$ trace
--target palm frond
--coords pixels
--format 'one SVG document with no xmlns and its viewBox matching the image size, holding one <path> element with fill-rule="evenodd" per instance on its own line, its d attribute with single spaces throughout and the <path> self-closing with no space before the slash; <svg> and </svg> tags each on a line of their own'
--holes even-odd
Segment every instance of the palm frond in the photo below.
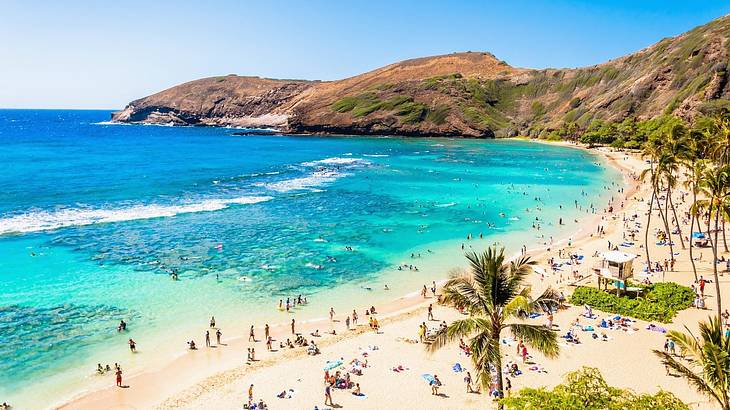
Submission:
<svg viewBox="0 0 730 410">
<path fill-rule="evenodd" d="M 517 339 L 521 339 L 529 346 L 537 350 L 549 358 L 557 357 L 559 353 L 559 346 L 557 340 L 557 334 L 553 331 L 541 325 L 525 324 L 509 324 L 505 326 L 508 326 L 513 336 Z"/>
</svg>

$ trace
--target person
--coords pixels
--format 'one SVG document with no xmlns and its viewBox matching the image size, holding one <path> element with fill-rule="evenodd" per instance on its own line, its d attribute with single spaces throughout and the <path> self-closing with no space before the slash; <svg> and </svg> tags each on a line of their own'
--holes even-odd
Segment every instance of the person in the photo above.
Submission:
<svg viewBox="0 0 730 410">
<path fill-rule="evenodd" d="M 97 369 L 97 373 L 102 374 L 105 372 L 105 371 L 101 364 L 99 363 L 98 362 Z"/>
<path fill-rule="evenodd" d="M 512 389 L 511 381 L 509 378 L 505 378 L 505 383 L 504 388 L 506 392 L 507 397 L 511 396 L 510 395 L 511 387 Z"/>
<path fill-rule="evenodd" d="M 215 320 L 214 316 L 212 316 L 210 320 L 210 327 L 213 328 L 214 328 L 216 323 Z"/>
<path fill-rule="evenodd" d="M 333 307 L 331 307 L 329 312 L 330 320 L 331 321 L 333 321 L 334 315 L 335 315 L 335 311 L 334 311 Z"/>
<path fill-rule="evenodd" d="M 356 327 L 357 326 L 358 316 L 355 310 L 353 308 L 352 318 L 352 322 L 354 327 Z"/>
<path fill-rule="evenodd" d="M 348 315 L 345 320 L 345 322 L 347 330 L 351 329 L 350 328 L 350 318 Z"/>
<path fill-rule="evenodd" d="M 432 395 L 438 395 L 438 389 L 442 384 L 439 379 L 437 375 L 434 375 L 433 380 L 430 381 L 431 388 L 432 392 Z"/>
<path fill-rule="evenodd" d="M 356 382 L 355 387 L 352 393 L 352 394 L 356 396 L 360 396 L 362 394 L 361 391 L 359 383 L 357 383 Z M 348 374 L 349 376 L 349 373 Z"/>
<path fill-rule="evenodd" d="M 196 350 L 196 346 L 194 340 L 192 340 L 186 343 L 188 344 L 190 350 Z"/>
<path fill-rule="evenodd" d="M 206 347 L 210 347 L 211 346 L 210 341 L 210 334 L 206 329 L 205 338 Z"/>
<path fill-rule="evenodd" d="M 267 336 L 266 347 L 267 345 L 267 350 L 270 351 L 272 350 L 272 338 L 270 335 L 268 338 Z"/>
<path fill-rule="evenodd" d="M 118 327 L 118 331 L 121 332 L 126 330 L 126 323 L 123 319 L 119 321 L 121 322 L 120 323 Z"/>
<path fill-rule="evenodd" d="M 429 304 L 428 309 L 428 320 L 434 320 L 433 312 L 433 308 L 432 304 Z"/>
<path fill-rule="evenodd" d="M 248 341 L 251 342 L 251 341 L 256 342 L 255 335 L 254 327 L 255 326 L 251 325 L 249 335 L 249 337 Z"/>
<path fill-rule="evenodd" d="M 418 330 L 419 337 L 419 341 L 422 342 L 424 341 L 426 335 L 427 329 L 425 322 L 420 325 L 419 326 L 419 332 Z"/>
<path fill-rule="evenodd" d="M 248 395 L 249 401 L 250 403 L 253 399 L 253 390 L 254 386 L 252 383 L 249 387 L 248 391 Z"/>
<path fill-rule="evenodd" d="M 130 338 L 128 341 L 129 347 L 131 352 L 134 353 L 136 352 L 136 342 L 132 339 Z"/>
<path fill-rule="evenodd" d="M 121 368 L 117 368 L 116 373 L 116 386 L 118 387 L 122 387 L 122 372 Z"/>
<path fill-rule="evenodd" d="M 270 329 L 268 324 L 269 323 L 265 324 L 265 329 L 264 327 L 265 333 L 265 339 L 267 339 L 268 341 L 270 334 Z"/>
<path fill-rule="evenodd" d="M 473 390 L 471 385 L 472 381 L 471 374 L 467 370 L 467 374 L 464 380 L 466 384 L 466 389 L 467 393 L 473 393 Z"/>
<path fill-rule="evenodd" d="M 324 405 L 327 406 L 327 405 L 334 406 L 331 395 L 331 385 L 328 383 L 325 388 L 325 400 Z"/>
<path fill-rule="evenodd" d="M 216 334 L 217 344 L 220 345 L 221 343 L 221 339 L 222 333 L 219 328 L 216 332 Z"/>
<path fill-rule="evenodd" d="M 292 319 L 291 324 L 291 330 L 292 334 L 296 334 L 295 329 L 295 319 Z"/>
</svg>

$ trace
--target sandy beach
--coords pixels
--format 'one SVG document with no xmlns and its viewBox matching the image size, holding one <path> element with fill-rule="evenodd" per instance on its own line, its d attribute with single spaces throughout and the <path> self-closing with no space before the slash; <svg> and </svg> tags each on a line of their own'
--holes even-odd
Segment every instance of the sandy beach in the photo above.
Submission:
<svg viewBox="0 0 730 410">
<path fill-rule="evenodd" d="M 334 408 L 482 408 L 491 401 L 486 394 L 467 393 L 463 378 L 466 373 L 453 370 L 455 363 L 470 372 L 470 361 L 455 344 L 430 355 L 418 340 L 418 324 L 425 322 L 432 329 L 461 316 L 456 310 L 439 306 L 430 293 L 424 299 L 417 288 L 412 293 L 376 307 L 380 330 L 376 333 L 370 329 L 362 308 L 358 308 L 359 322 L 353 331 L 346 328 L 345 317 L 351 313 L 351 306 L 335 306 L 334 321 L 326 317 L 296 324 L 296 332 L 315 342 L 321 351 L 320 355 L 308 356 L 305 347 L 280 348 L 280 343 L 293 338 L 290 323 L 272 324 L 273 352 L 266 351 L 263 324 L 256 324 L 256 342 L 249 342 L 248 337 L 224 338 L 218 347 L 211 328 L 212 348 L 200 342 L 196 351 L 184 351 L 176 360 L 124 379 L 125 388 L 114 387 L 113 374 L 106 375 L 109 387 L 82 395 L 59 407 L 73 409 L 123 408 L 240 408 L 247 401 L 249 385 L 253 384 L 254 401 L 264 400 L 271 409 L 324 407 L 323 367 L 327 361 L 343 360 L 342 371 L 350 370 L 352 360 L 367 361 L 361 375 L 353 375 L 352 380 L 360 385 L 364 396 L 353 396 L 351 390 L 333 390 Z M 563 375 L 584 366 L 599 367 L 609 384 L 642 392 L 655 392 L 660 388 L 670 391 L 695 408 L 713 408 L 707 399 L 699 395 L 681 378 L 666 375 L 664 367 L 650 350 L 663 347 L 664 334 L 646 330 L 647 322 L 639 321 L 632 332 L 610 331 L 608 341 L 593 340 L 587 332 L 581 345 L 562 344 L 559 358 L 550 360 L 534 353 L 535 371 L 528 370 L 512 380 L 513 392 L 525 386 L 553 386 L 561 382 Z M 550 285 L 570 295 L 575 284 L 569 271 L 554 275 L 546 262 L 562 248 L 585 256 L 578 272 L 585 275 L 598 259 L 591 255 L 607 250 L 608 240 L 615 244 L 623 241 L 624 219 L 636 213 L 643 227 L 647 216 L 649 190 L 634 179 L 647 164 L 637 156 L 602 148 L 593 151 L 605 156 L 609 163 L 622 171 L 627 183 L 623 198 L 616 197 L 614 213 L 610 214 L 598 212 L 577 226 L 572 236 L 543 249 L 529 249 L 545 276 L 535 273 L 530 279 L 534 295 Z M 685 326 L 695 330 L 698 321 L 712 314 L 714 286 L 707 286 L 707 311 L 691 308 L 681 312 L 667 328 L 682 330 Z M 686 250 L 675 246 L 677 265 L 664 279 L 688 286 L 694 279 Z M 560 311 L 555 317 L 555 323 L 563 334 L 584 310 L 579 306 Z M 443 382 L 442 395 L 434 397 L 422 377 L 424 373 L 438 375 Z M 711 251 L 703 248 L 704 258 L 698 264 L 699 271 L 707 277 L 711 274 Z M 650 244 L 652 260 L 670 257 L 668 248 Z M 517 359 L 514 341 L 506 341 L 503 363 Z M 637 236 L 636 245 L 621 250 L 644 256 Z M 255 361 L 246 361 L 246 349 L 253 347 L 256 352 Z M 681 202 L 677 193 L 678 214 L 683 214 L 689 204 Z M 427 320 L 428 305 L 434 305 L 434 320 Z M 660 218 L 652 218 L 651 232 L 660 227 Z M 594 235 L 598 224 L 604 227 L 605 235 Z M 730 289 L 726 282 L 721 282 L 723 297 Z M 489 246 L 474 239 L 472 245 L 476 248 Z M 463 260 L 454 259 L 454 269 L 463 266 Z M 657 283 L 663 279 L 656 275 L 649 279 Z M 545 317 L 534 319 L 535 323 L 545 323 Z M 282 391 L 289 398 L 277 398 Z M 684 236 L 689 226 L 682 225 Z M 319 338 L 310 334 L 319 330 Z M 606 204 L 596 204 L 599 211 Z M 506 249 L 511 254 L 519 249 Z M 598 311 L 599 318 L 608 316 Z"/>
</svg>

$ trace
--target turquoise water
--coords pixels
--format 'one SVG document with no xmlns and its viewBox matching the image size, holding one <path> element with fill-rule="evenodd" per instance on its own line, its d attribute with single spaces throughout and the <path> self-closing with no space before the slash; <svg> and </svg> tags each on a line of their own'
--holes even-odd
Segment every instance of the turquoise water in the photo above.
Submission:
<svg viewBox="0 0 730 410">
<path fill-rule="evenodd" d="M 145 355 L 128 356 L 125 339 L 132 336 L 143 345 L 161 349 L 172 340 L 181 345 L 193 325 L 201 327 L 213 313 L 230 333 L 242 333 L 253 319 L 289 320 L 274 307 L 279 299 L 304 293 L 314 303 L 296 314 L 308 317 L 323 316 L 323 305 L 393 299 L 399 292 L 417 290 L 424 279 L 443 277 L 453 261 L 435 262 L 447 249 L 456 250 L 469 234 L 486 237 L 476 248 L 495 242 L 533 246 L 576 227 L 557 227 L 557 219 L 584 215 L 574 205 L 603 207 L 619 185 L 619 174 L 592 155 L 580 150 L 519 141 L 285 136 L 236 136 L 232 129 L 107 125 L 108 111 L 0 110 L 0 310 L 0 401 L 9 400 L 19 408 L 48 404 L 97 381 L 90 376 L 97 362 L 144 367 Z M 403 261 L 417 264 L 425 274 L 399 271 L 394 266 Z M 362 288 L 389 282 L 393 293 L 367 292 Z M 116 325 L 124 317 L 131 332 L 118 335 Z M 48 396 L 41 399 L 29 395 L 41 385 Z M 531 228 L 537 217 L 542 228 L 539 233 Z M 423 253 L 423 259 L 410 260 L 411 252 Z M 177 272 L 181 280 L 171 281 L 169 273 Z"/>
</svg>

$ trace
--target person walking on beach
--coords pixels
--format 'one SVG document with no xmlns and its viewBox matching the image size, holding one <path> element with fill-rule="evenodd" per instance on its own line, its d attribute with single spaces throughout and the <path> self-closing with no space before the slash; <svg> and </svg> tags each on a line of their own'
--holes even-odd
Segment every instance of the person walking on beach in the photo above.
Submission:
<svg viewBox="0 0 730 410">
<path fill-rule="evenodd" d="M 216 332 L 217 345 L 221 345 L 221 339 L 222 333 L 219 328 Z"/>
<path fill-rule="evenodd" d="M 212 316 L 210 320 L 210 327 L 213 328 L 215 327 L 216 322 L 214 316 Z"/>
<path fill-rule="evenodd" d="M 269 337 L 267 337 L 266 343 L 267 349 L 268 351 L 272 351 L 272 339 L 269 335 Z"/>
<path fill-rule="evenodd" d="M 253 388 L 254 386 L 255 385 L 251 384 L 248 390 L 248 395 L 249 403 L 253 401 Z"/>
<path fill-rule="evenodd" d="M 356 327 L 357 326 L 358 316 L 355 310 L 353 308 L 352 318 L 352 322 L 354 327 Z"/>
<path fill-rule="evenodd" d="M 472 381 L 471 374 L 467 370 L 467 374 L 464 380 L 466 384 L 466 392 L 469 393 L 473 393 L 473 390 L 471 385 Z"/>
<path fill-rule="evenodd" d="M 251 341 L 256 342 L 255 335 L 254 327 L 255 326 L 251 325 L 249 335 L 249 337 L 248 341 L 251 342 Z"/>
<path fill-rule="evenodd" d="M 292 319 L 291 324 L 291 331 L 294 336 L 296 334 L 295 329 L 295 319 Z"/>
<path fill-rule="evenodd" d="M 330 320 L 331 321 L 335 320 L 334 319 L 335 312 L 333 308 L 334 307 L 331 307 L 329 312 Z"/>
<path fill-rule="evenodd" d="M 211 346 L 210 341 L 210 335 L 209 331 L 206 331 L 205 335 L 205 339 L 206 347 L 210 347 Z"/>
<path fill-rule="evenodd" d="M 132 339 L 130 338 L 128 341 L 129 347 L 131 352 L 134 353 L 136 352 L 136 342 Z"/>
<path fill-rule="evenodd" d="M 428 309 L 428 320 L 434 320 L 433 312 L 433 308 L 432 304 L 429 304 Z"/>
<path fill-rule="evenodd" d="M 424 340 L 426 335 L 427 329 L 425 322 L 420 325 L 419 326 L 419 332 L 418 330 L 419 338 L 419 339 L 422 344 Z"/>
<path fill-rule="evenodd" d="M 265 329 L 264 327 L 265 335 L 265 339 L 268 340 L 270 335 L 270 329 L 268 324 L 269 323 L 265 324 Z"/>
<path fill-rule="evenodd" d="M 325 388 L 325 400 L 324 405 L 327 406 L 327 405 L 334 406 L 334 404 L 332 400 L 331 391 L 331 385 L 328 383 Z"/>
<path fill-rule="evenodd" d="M 122 372 L 121 368 L 118 367 L 116 371 L 116 386 L 118 387 L 122 387 Z"/>
<path fill-rule="evenodd" d="M 423 289 L 422 289 L 421 294 L 425 300 L 426 296 L 427 298 L 427 289 L 426 285 L 423 285 Z"/>
<path fill-rule="evenodd" d="M 439 379 L 437 375 L 434 375 L 433 380 L 431 380 L 429 384 L 431 385 L 432 395 L 439 395 L 438 390 L 439 388 L 442 384 Z"/>
<path fill-rule="evenodd" d="M 350 318 L 348 315 L 345 320 L 345 322 L 347 330 L 350 330 Z"/>
</svg>

